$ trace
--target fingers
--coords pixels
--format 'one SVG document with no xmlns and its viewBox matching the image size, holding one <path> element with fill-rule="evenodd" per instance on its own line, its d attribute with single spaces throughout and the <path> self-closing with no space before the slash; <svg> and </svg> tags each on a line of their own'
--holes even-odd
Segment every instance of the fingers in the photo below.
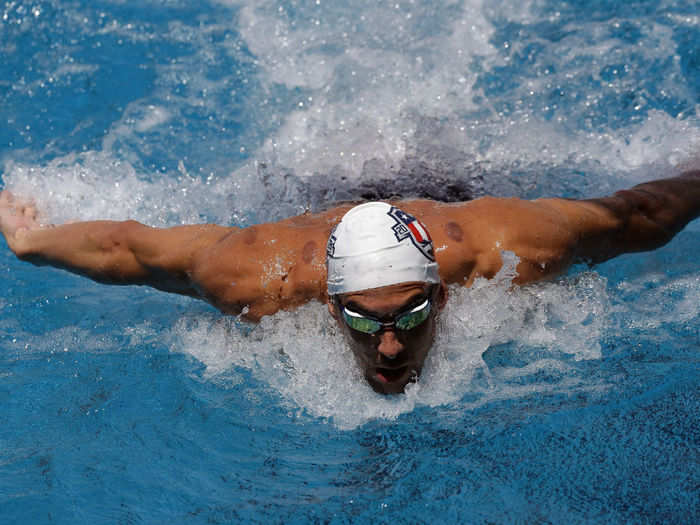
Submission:
<svg viewBox="0 0 700 525">
<path fill-rule="evenodd" d="M 36 228 L 38 226 L 38 219 L 39 213 L 33 201 L 29 200 L 18 199 L 9 190 L 4 190 L 0 192 L 0 229 L 5 233 L 12 232 L 19 228 Z"/>
<path fill-rule="evenodd" d="M 37 216 L 37 211 L 35 207 L 31 205 L 27 205 L 22 211 L 23 215 L 28 218 L 35 220 Z"/>
<path fill-rule="evenodd" d="M 0 205 L 3 205 L 10 204 L 14 201 L 14 197 L 11 192 L 7 190 L 4 190 L 0 192 Z"/>
<path fill-rule="evenodd" d="M 2 190 L 0 193 L 0 207 L 9 208 L 14 212 L 29 217 L 36 217 L 37 211 L 33 199 L 22 200 L 17 198 L 8 190 Z"/>
<path fill-rule="evenodd" d="M 27 204 L 31 204 L 34 202 L 31 200 L 26 200 L 18 199 L 13 193 L 8 190 L 2 190 L 0 193 L 0 205 L 6 207 L 23 207 Z"/>
</svg>

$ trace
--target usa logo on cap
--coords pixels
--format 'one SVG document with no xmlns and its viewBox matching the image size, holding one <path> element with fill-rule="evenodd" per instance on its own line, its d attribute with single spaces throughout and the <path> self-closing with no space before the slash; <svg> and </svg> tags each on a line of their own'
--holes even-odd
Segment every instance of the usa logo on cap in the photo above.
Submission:
<svg viewBox="0 0 700 525">
<path fill-rule="evenodd" d="M 425 226 L 417 219 L 404 211 L 392 206 L 387 214 L 397 222 L 392 228 L 397 241 L 400 242 L 408 237 L 417 249 L 427 258 L 431 261 L 435 261 L 432 240 Z"/>
<path fill-rule="evenodd" d="M 326 251 L 327 257 L 333 257 L 335 253 L 335 246 L 337 239 L 335 235 L 335 232 L 337 228 L 337 224 L 336 226 L 334 226 L 327 242 L 327 247 Z"/>
</svg>

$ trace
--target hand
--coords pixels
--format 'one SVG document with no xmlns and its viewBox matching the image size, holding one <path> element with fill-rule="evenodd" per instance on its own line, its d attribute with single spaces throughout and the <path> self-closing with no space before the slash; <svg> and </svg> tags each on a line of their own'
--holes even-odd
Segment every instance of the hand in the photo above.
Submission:
<svg viewBox="0 0 700 525">
<path fill-rule="evenodd" d="M 39 229 L 42 227 L 37 220 L 37 211 L 34 205 L 29 202 L 16 199 L 9 191 L 5 190 L 0 193 L 0 230 L 10 245 L 28 231 Z"/>
</svg>

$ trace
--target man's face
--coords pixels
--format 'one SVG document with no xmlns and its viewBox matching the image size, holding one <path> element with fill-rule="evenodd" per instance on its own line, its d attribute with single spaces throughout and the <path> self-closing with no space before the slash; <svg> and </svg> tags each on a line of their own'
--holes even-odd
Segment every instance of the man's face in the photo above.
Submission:
<svg viewBox="0 0 700 525">
<path fill-rule="evenodd" d="M 360 292 L 354 292 L 329 298 L 329 310 L 340 326 L 366 379 L 375 391 L 385 394 L 402 393 L 406 385 L 416 380 L 420 373 L 429 350 L 434 340 L 437 314 L 443 308 L 446 301 L 446 289 L 443 284 L 433 284 L 414 282 L 388 286 Z M 344 319 L 343 308 L 351 316 L 361 316 L 380 321 L 385 325 L 397 321 L 404 315 L 418 310 L 419 314 L 427 299 L 429 303 L 429 314 L 424 321 L 412 328 L 403 330 L 396 326 L 384 326 L 375 333 L 371 334 L 351 328 Z"/>
</svg>

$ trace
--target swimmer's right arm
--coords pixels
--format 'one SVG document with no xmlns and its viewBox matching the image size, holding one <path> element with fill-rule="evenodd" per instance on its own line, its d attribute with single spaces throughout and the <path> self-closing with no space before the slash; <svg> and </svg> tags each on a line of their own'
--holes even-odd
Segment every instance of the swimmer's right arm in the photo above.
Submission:
<svg viewBox="0 0 700 525">
<path fill-rule="evenodd" d="M 316 215 L 306 214 L 278 222 L 243 228 L 208 225 L 179 226 L 161 229 L 149 227 L 134 221 L 90 221 L 54 226 L 43 226 L 38 222 L 35 208 L 5 192 L 0 193 L 0 229 L 12 251 L 21 259 L 37 265 L 48 265 L 67 270 L 105 284 L 130 285 L 147 285 L 163 291 L 196 297 L 205 300 L 222 311 L 256 321 L 281 309 L 295 308 L 311 299 L 325 299 L 325 244 L 331 229 L 346 209 L 342 207 Z"/>
<path fill-rule="evenodd" d="M 0 228 L 11 250 L 21 259 L 37 265 L 49 265 L 88 277 L 98 282 L 110 284 L 143 284 L 165 291 L 187 295 L 199 296 L 191 278 L 195 256 L 199 251 L 216 242 L 230 231 L 236 229 L 212 225 L 181 226 L 164 229 L 151 228 L 135 221 L 92 221 L 53 226 L 43 226 L 38 223 L 36 208 L 25 202 L 14 198 L 11 193 L 4 191 L 0 194 Z"/>
</svg>

